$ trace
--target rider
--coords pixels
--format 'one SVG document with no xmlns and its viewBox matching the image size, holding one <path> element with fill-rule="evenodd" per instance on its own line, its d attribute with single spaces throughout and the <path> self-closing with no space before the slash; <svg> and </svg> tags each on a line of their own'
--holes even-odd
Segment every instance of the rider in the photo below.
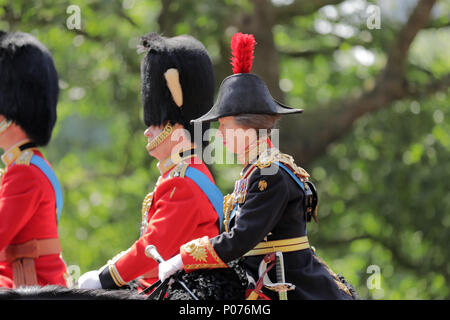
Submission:
<svg viewBox="0 0 450 320">
<path fill-rule="evenodd" d="M 186 35 L 169 38 L 163 37 L 155 33 L 150 33 L 142 38 L 142 44 L 147 53 L 141 64 L 142 96 L 145 123 L 148 127 L 143 134 L 149 139 L 146 148 L 151 156 L 159 160 L 157 166 L 161 174 L 153 191 L 144 198 L 142 209 L 142 224 L 140 238 L 127 250 L 117 255 L 99 270 L 88 272 L 81 276 L 78 282 L 80 288 L 119 288 L 137 278 L 141 288 L 145 288 L 158 280 L 158 264 L 146 255 L 145 250 L 147 245 L 152 244 L 158 248 L 163 258 L 167 259 L 175 255 L 183 243 L 202 236 L 213 237 L 218 234 L 220 225 L 218 213 L 222 214 L 223 196 L 215 185 L 213 178 L 207 167 L 196 154 L 202 143 L 194 139 L 194 126 L 189 122 L 207 111 L 213 103 L 215 86 L 215 79 L 211 60 L 205 48 L 198 40 Z M 209 124 L 204 126 L 195 134 L 202 139 L 203 132 L 209 128 Z"/>
<path fill-rule="evenodd" d="M 303 112 L 301 110 L 288 107 L 274 100 L 260 77 L 250 73 L 255 42 L 253 35 L 234 34 L 231 44 L 234 57 L 232 61 L 234 74 L 224 79 L 220 87 L 217 101 L 209 112 L 193 122 L 201 122 L 220 121 L 219 132 L 227 149 L 236 154 L 243 167 L 240 178 L 235 184 L 234 192 L 224 198 L 224 222 L 225 232 L 215 237 L 201 237 L 181 246 L 179 254 L 160 265 L 159 278 L 164 280 L 176 271 L 184 268 L 186 272 L 208 268 L 227 268 L 228 261 L 244 256 L 244 264 L 251 287 L 248 291 L 249 298 L 292 299 L 352 299 L 351 293 L 338 276 L 331 271 L 310 246 L 306 234 L 306 223 L 312 218 L 316 219 L 317 195 L 306 171 L 295 164 L 291 156 L 281 153 L 267 136 L 281 115 Z M 269 268 L 278 263 L 278 270 Z"/>
<path fill-rule="evenodd" d="M 5 151 L 1 158 L 5 166 L 1 173 L 0 204 L 0 287 L 15 288 L 22 286 L 52 284 L 66 286 L 68 279 L 65 264 L 60 255 L 61 249 L 57 229 L 57 220 L 62 204 L 62 195 L 59 185 L 50 165 L 44 158 L 38 147 L 43 147 L 49 143 L 57 115 L 56 109 L 58 98 L 58 77 L 51 54 L 44 45 L 31 35 L 20 32 L 8 33 L 0 31 L 0 147 Z"/>
</svg>

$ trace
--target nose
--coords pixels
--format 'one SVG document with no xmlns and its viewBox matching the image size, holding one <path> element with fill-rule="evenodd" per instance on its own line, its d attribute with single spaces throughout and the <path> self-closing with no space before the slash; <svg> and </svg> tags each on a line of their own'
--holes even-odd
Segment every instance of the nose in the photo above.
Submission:
<svg viewBox="0 0 450 320">
<path fill-rule="evenodd" d="M 149 127 L 144 131 L 144 135 L 147 137 L 149 137 L 150 133 L 150 129 L 149 131 L 150 127 Z"/>
</svg>

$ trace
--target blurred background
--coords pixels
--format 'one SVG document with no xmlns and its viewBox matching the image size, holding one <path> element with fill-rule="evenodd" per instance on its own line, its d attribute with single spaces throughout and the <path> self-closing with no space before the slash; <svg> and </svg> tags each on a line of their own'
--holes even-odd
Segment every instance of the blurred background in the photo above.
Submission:
<svg viewBox="0 0 450 320">
<path fill-rule="evenodd" d="M 448 1 L 420 0 L 214 0 L 202 1 L 174 0 L 60 0 L 0 0 L 0 29 L 7 31 L 19 30 L 36 35 L 53 54 L 60 79 L 60 95 L 57 124 L 51 142 L 43 151 L 53 166 L 62 184 L 65 200 L 59 231 L 65 260 L 75 278 L 81 273 L 100 267 L 116 254 L 128 248 L 139 236 L 142 200 L 153 188 L 159 174 L 155 161 L 146 152 L 140 93 L 140 61 L 143 56 L 137 49 L 141 36 L 153 30 L 167 36 L 190 34 L 202 41 L 213 59 L 218 86 L 225 77 L 231 74 L 229 42 L 235 32 L 254 33 L 257 42 L 253 72 L 262 76 L 274 97 L 292 106 L 305 109 L 304 114 L 283 119 L 280 124 L 280 150 L 294 156 L 297 163 L 309 172 L 319 191 L 319 224 L 310 223 L 308 231 L 310 242 L 335 272 L 343 274 L 365 299 L 450 299 L 449 229 L 450 225 L 450 5 Z M 213 164 L 212 168 L 217 182 L 224 194 L 231 192 L 241 166 Z"/>
</svg>

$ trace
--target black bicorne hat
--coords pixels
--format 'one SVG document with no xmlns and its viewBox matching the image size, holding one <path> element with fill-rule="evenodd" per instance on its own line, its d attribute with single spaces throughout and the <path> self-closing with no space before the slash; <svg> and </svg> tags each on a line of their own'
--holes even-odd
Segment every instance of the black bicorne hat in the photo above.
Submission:
<svg viewBox="0 0 450 320">
<path fill-rule="evenodd" d="M 231 116 L 242 114 L 264 114 L 283 115 L 303 112 L 303 110 L 289 107 L 275 100 L 271 95 L 265 83 L 258 75 L 250 73 L 253 57 L 253 53 L 255 42 L 253 35 L 247 34 L 237 33 L 232 38 L 231 45 L 233 57 L 232 62 L 234 74 L 224 79 L 220 86 L 217 100 L 209 112 L 191 122 L 195 123 L 215 121 L 222 117 Z"/>
<path fill-rule="evenodd" d="M 200 41 L 188 35 L 177 36 L 170 38 L 164 37 L 152 32 L 142 37 L 142 47 L 148 52 L 141 63 L 142 100 L 144 112 L 144 121 L 147 126 L 154 125 L 158 126 L 168 121 L 181 124 L 190 132 L 192 141 L 194 141 L 194 127 L 190 121 L 206 113 L 214 102 L 215 80 L 213 66 L 207 51 Z M 209 125 L 203 125 L 202 133 L 209 128 Z"/>
<path fill-rule="evenodd" d="M 56 110 L 59 92 L 58 77 L 51 54 L 43 44 L 30 34 L 20 32 L 8 33 L 0 31 L 0 113 L 8 120 L 13 121 L 20 126 L 31 140 L 39 146 L 46 146 L 50 140 L 57 116 Z"/>
</svg>

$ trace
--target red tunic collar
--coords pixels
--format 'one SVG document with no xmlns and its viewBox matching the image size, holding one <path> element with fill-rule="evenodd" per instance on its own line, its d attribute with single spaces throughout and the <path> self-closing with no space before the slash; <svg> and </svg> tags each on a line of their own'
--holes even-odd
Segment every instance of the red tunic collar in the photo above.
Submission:
<svg viewBox="0 0 450 320">
<path fill-rule="evenodd" d="M 23 149 L 25 148 L 23 148 L 25 145 L 30 143 L 30 140 L 26 139 L 19 142 L 10 148 L 6 151 L 4 153 L 1 157 L 1 159 L 7 168 L 8 167 L 26 150 L 29 150 L 30 148 Z M 34 146 L 30 149 L 37 150 Z"/>
</svg>

